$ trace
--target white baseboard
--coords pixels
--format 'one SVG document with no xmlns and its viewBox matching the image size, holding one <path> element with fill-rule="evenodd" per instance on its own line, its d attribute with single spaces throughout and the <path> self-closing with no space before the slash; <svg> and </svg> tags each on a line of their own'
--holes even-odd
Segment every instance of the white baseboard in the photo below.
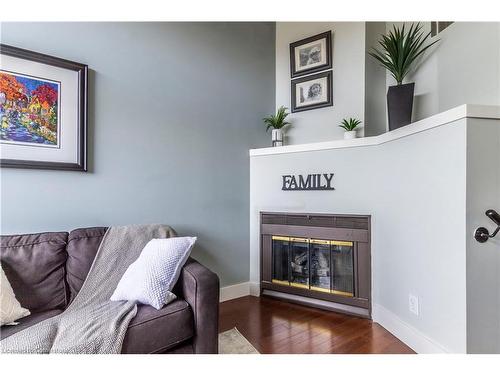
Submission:
<svg viewBox="0 0 500 375">
<path fill-rule="evenodd" d="M 396 314 L 377 304 L 374 304 L 372 314 L 373 321 L 378 323 L 407 345 L 416 352 L 420 354 L 441 353 L 450 353 L 450 351 L 431 339 L 415 328 L 399 318 Z"/>
<path fill-rule="evenodd" d="M 222 302 L 242 297 L 251 295 L 252 296 L 260 296 L 260 288 L 259 283 L 249 282 L 244 282 L 242 283 L 236 284 L 224 287 L 220 289 L 220 302 Z"/>
<path fill-rule="evenodd" d="M 252 296 L 259 297 L 260 295 L 260 284 L 256 282 L 249 282 L 250 286 L 250 295 Z"/>
</svg>

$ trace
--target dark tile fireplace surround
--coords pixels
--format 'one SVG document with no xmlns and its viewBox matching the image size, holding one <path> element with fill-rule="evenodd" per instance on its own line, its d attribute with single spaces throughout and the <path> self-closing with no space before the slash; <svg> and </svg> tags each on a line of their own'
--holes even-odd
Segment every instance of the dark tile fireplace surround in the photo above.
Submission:
<svg viewBox="0 0 500 375">
<path fill-rule="evenodd" d="M 329 310 L 338 311 L 369 318 L 371 317 L 371 266 L 370 243 L 370 216 L 355 215 L 306 214 L 261 212 L 260 217 L 261 248 L 260 265 L 261 293 L 294 302 Z"/>
</svg>

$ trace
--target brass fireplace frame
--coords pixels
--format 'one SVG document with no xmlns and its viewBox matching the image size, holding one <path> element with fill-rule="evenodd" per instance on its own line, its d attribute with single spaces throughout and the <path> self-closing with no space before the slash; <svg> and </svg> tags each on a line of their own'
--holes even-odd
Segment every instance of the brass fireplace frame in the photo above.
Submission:
<svg viewBox="0 0 500 375">
<path fill-rule="evenodd" d="M 367 215 L 352 215 L 260 212 L 260 281 L 261 294 L 289 300 L 295 302 L 324 309 L 342 312 L 367 318 L 371 318 L 371 268 L 370 233 L 371 217 Z M 272 237 L 284 239 L 297 239 L 314 243 L 320 241 L 337 244 L 352 244 L 353 250 L 353 294 L 331 290 L 319 290 L 311 285 L 310 279 L 307 284 L 294 284 L 289 281 L 277 280 L 272 278 Z"/>
</svg>

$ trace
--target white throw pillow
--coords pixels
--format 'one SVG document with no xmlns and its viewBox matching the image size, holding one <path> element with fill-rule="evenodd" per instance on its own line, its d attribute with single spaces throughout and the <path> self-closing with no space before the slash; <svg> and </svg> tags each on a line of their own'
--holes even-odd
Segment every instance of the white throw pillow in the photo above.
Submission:
<svg viewBox="0 0 500 375">
<path fill-rule="evenodd" d="M 161 309 L 163 305 L 168 303 L 177 297 L 171 291 L 178 279 L 182 268 L 189 256 L 192 248 L 196 240 L 196 237 L 172 237 L 174 238 L 156 239 L 152 239 L 144 248 L 136 261 L 129 266 L 122 277 L 110 299 L 113 301 L 121 301 L 126 300 L 140 303 L 150 305 L 157 309 Z"/>
<path fill-rule="evenodd" d="M 22 307 L 16 298 L 13 290 L 10 283 L 7 278 L 0 264 L 0 271 L 1 275 L 0 284 L 0 326 L 6 325 L 17 324 L 15 322 L 16 320 L 30 315 L 30 311 Z"/>
</svg>

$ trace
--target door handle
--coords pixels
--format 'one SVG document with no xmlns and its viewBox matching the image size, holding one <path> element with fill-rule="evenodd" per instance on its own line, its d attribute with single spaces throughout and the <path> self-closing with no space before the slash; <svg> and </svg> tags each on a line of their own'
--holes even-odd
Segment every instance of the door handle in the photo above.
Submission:
<svg viewBox="0 0 500 375">
<path fill-rule="evenodd" d="M 489 209 L 484 213 L 498 226 L 490 236 L 488 229 L 484 227 L 480 227 L 475 230 L 474 237 L 478 242 L 482 243 L 486 242 L 489 238 L 492 238 L 496 236 L 496 235 L 500 230 L 500 216 L 496 211 L 492 209 Z"/>
</svg>

